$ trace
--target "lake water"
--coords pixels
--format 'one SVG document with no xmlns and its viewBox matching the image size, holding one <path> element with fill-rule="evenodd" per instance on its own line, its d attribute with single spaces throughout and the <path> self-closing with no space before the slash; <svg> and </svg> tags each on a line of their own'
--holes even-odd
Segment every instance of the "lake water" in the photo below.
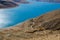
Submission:
<svg viewBox="0 0 60 40">
<path fill-rule="evenodd" d="M 18 7 L 6 9 L 0 9 L 0 28 L 4 28 L 8 27 L 13 26 L 22 22 L 28 19 L 36 17 L 46 13 L 47 12 L 54 10 L 60 9 L 60 4 L 58 3 L 54 3 L 42 2 L 32 2 L 28 4 L 20 4 Z"/>
</svg>

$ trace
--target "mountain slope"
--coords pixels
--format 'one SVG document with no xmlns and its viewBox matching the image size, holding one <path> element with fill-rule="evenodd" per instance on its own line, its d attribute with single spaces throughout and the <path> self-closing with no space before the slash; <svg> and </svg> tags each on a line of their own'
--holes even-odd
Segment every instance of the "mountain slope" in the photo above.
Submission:
<svg viewBox="0 0 60 40">
<path fill-rule="evenodd" d="M 54 11 L 48 12 L 45 14 L 41 16 L 28 20 L 22 23 L 10 28 L 5 29 L 1 29 L 0 32 L 0 39 L 3 40 L 60 40 L 60 10 L 56 10 Z"/>
</svg>

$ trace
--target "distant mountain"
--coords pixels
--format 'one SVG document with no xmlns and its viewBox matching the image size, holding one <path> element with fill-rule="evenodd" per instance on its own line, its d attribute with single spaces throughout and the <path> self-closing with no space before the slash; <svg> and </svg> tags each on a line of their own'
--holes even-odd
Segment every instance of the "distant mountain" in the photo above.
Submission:
<svg viewBox="0 0 60 40">
<path fill-rule="evenodd" d="M 30 3 L 25 0 L 0 0 L 0 8 L 6 8 L 15 7 L 19 5 L 21 3 L 25 3 L 23 4 L 28 3 Z"/>
<path fill-rule="evenodd" d="M 41 16 L 28 20 L 22 23 L 10 28 L 4 29 L 0 29 L 0 39 L 3 40 L 8 40 L 6 39 L 11 40 L 60 40 L 60 9 L 58 10 L 48 12 L 45 14 Z"/>
<path fill-rule="evenodd" d="M 55 2 L 60 3 L 60 0 L 35 0 L 33 1 L 45 2 Z"/>
<path fill-rule="evenodd" d="M 0 0 L 0 9 L 3 8 L 9 8 L 18 6 L 20 3 L 24 3 L 25 4 L 26 3 L 30 3 L 26 1 L 28 0 Z M 60 3 L 60 0 L 31 0 L 33 1 L 44 2 L 49 2 L 56 3 Z"/>
</svg>

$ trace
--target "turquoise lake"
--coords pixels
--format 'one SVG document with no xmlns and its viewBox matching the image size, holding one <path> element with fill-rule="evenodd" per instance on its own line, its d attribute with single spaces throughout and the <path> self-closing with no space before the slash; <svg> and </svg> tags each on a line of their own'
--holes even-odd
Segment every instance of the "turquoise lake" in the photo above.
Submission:
<svg viewBox="0 0 60 40">
<path fill-rule="evenodd" d="M 54 3 L 42 2 L 38 2 L 34 1 L 36 2 L 32 2 L 28 4 L 20 4 L 18 7 L 6 9 L 0 9 L 0 28 L 4 28 L 16 25 L 28 19 L 33 18 L 34 18 L 41 15 L 46 13 L 47 12 L 55 10 L 60 9 L 60 3 Z"/>
</svg>

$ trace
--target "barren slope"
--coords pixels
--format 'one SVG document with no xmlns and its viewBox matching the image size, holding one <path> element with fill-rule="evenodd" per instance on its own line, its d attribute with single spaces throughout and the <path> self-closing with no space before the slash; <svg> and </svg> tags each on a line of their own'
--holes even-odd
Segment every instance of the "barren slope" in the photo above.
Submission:
<svg viewBox="0 0 60 40">
<path fill-rule="evenodd" d="M 3 30 L 2 28 L 0 31 L 0 40 L 60 40 L 60 10 L 56 10 L 54 11 L 48 12 L 48 13 L 43 15 L 36 18 L 31 19 L 24 22 L 15 26 L 16 27 L 13 27 L 6 29 Z"/>
</svg>

